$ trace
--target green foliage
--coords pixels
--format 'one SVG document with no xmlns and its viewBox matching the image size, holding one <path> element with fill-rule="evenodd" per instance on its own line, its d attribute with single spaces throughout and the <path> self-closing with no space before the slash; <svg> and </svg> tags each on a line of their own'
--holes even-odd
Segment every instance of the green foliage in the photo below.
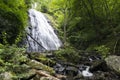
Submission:
<svg viewBox="0 0 120 80">
<path fill-rule="evenodd" d="M 109 50 L 110 52 L 110 48 L 105 46 L 106 45 L 102 45 L 94 48 L 96 49 L 94 50 L 97 50 L 97 52 L 102 54 L 103 58 L 107 57 L 110 53 Z"/>
<path fill-rule="evenodd" d="M 113 52 L 115 44 L 114 44 L 117 39 L 119 41 L 117 37 L 119 37 L 116 35 L 119 35 L 120 31 L 119 24 L 120 26 L 120 17 L 119 13 L 120 13 L 119 7 L 120 5 L 120 1 L 116 0 L 102 0 L 98 1 L 94 0 L 57 0 L 44 0 L 46 1 L 41 0 L 41 2 L 38 2 L 43 6 L 44 4 L 44 8 L 40 7 L 42 8 L 39 10 L 44 12 L 42 9 L 46 8 L 48 14 L 49 14 L 54 17 L 53 18 L 55 22 L 58 25 L 55 25 L 59 28 L 60 36 L 61 34 L 61 39 L 66 39 L 71 45 L 80 50 L 93 50 L 94 46 L 98 46 L 102 44 L 109 47 L 111 52 Z M 118 44 L 120 43 L 118 41 L 115 49 L 120 50 L 119 48 L 120 48 Z M 119 53 L 119 51 L 116 52 Z M 64 38 L 63 36 L 64 34 Z"/>
<path fill-rule="evenodd" d="M 19 0 L 21 1 L 17 0 L 8 0 L 10 1 L 5 0 L 1 0 L 0 3 L 0 24 L 1 22 L 0 27 L 0 42 L 5 44 L 7 43 L 11 44 L 17 42 L 15 41 L 19 36 L 17 35 L 19 35 L 23 32 L 25 25 L 26 27 L 27 19 L 27 8 L 24 0 Z"/>
<path fill-rule="evenodd" d="M 56 57 L 58 60 L 62 60 L 68 62 L 76 63 L 79 62 L 79 59 L 80 61 L 81 57 L 78 51 L 77 51 L 72 47 L 67 47 L 64 49 L 60 49 L 62 50 L 57 51 L 54 53 Z"/>
<path fill-rule="evenodd" d="M 45 53 L 31 53 L 30 56 L 31 58 L 37 60 L 42 63 L 49 66 L 53 66 L 56 62 L 53 60 L 47 57 L 46 57 Z"/>
<path fill-rule="evenodd" d="M 21 63 L 26 63 L 28 60 L 27 56 L 25 54 L 25 49 L 23 48 L 19 48 L 16 46 L 15 45 L 11 46 L 5 46 L 1 44 L 0 45 L 0 73 L 8 71 L 12 72 L 18 75 L 15 75 L 18 79 L 20 76 L 19 75 L 25 73 L 23 72 L 27 71 L 27 67 L 25 67 L 25 65 Z"/>
<path fill-rule="evenodd" d="M 120 6 L 120 1 L 116 0 L 102 0 L 98 1 L 94 0 L 74 0 L 72 6 L 72 16 L 71 14 L 72 19 L 73 20 L 69 21 L 67 31 L 68 39 L 71 44 L 78 49 L 86 50 L 87 49 L 91 47 L 91 45 L 95 45 L 97 46 L 103 44 L 107 46 L 110 44 L 107 44 L 113 41 L 112 39 L 114 39 L 115 42 L 117 37 L 116 35 L 118 35 L 120 30 L 119 28 L 120 22 L 119 24 L 120 18 L 119 20 L 120 14 L 119 16 L 120 11 L 118 7 Z M 108 47 L 112 48 L 111 49 L 112 52 L 114 45 L 114 44 Z M 115 46 L 118 48 L 119 48 L 119 45 Z"/>
<path fill-rule="evenodd" d="M 33 0 L 24 0 L 26 5 L 28 9 L 32 7 L 31 6 Z"/>
<path fill-rule="evenodd" d="M 0 58 L 6 62 L 9 62 L 15 64 L 20 64 L 20 62 L 22 62 L 26 61 L 26 56 L 23 56 L 23 53 L 25 53 L 25 49 L 19 48 L 18 48 L 15 46 L 7 46 L 9 47 L 4 47 L 2 52 L 0 53 L 2 56 Z M 19 59 L 19 57 L 20 57 L 20 58 Z"/>
</svg>

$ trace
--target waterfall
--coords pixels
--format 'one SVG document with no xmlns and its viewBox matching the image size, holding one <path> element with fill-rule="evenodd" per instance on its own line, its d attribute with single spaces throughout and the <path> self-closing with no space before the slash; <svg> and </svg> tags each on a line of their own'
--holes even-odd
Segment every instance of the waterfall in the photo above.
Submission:
<svg viewBox="0 0 120 80">
<path fill-rule="evenodd" d="M 26 29 L 27 35 L 27 52 L 43 52 L 47 50 L 47 51 L 54 50 L 58 50 L 58 49 L 62 44 L 58 37 L 57 36 L 55 32 L 55 29 L 50 25 L 48 21 L 42 13 L 34 9 L 31 9 L 27 12 L 29 12 L 29 17 L 30 19 L 29 24 L 30 26 Z"/>
</svg>

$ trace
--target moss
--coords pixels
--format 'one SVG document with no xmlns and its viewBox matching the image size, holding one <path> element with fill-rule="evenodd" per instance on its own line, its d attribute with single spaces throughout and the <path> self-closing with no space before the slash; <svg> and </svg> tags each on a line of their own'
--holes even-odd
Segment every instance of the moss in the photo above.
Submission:
<svg viewBox="0 0 120 80">
<path fill-rule="evenodd" d="M 56 61 L 46 57 L 46 53 L 31 53 L 30 55 L 32 59 L 34 59 L 46 65 L 51 66 L 55 64 L 56 62 Z"/>
<path fill-rule="evenodd" d="M 0 73 L 5 72 L 5 67 L 1 66 L 0 67 Z"/>
<path fill-rule="evenodd" d="M 53 69 L 53 68 L 50 67 L 43 64 L 42 63 L 35 60 L 31 60 L 27 63 L 31 68 L 35 69 L 42 70 L 49 72 L 50 74 L 54 74 L 55 73 Z"/>
</svg>

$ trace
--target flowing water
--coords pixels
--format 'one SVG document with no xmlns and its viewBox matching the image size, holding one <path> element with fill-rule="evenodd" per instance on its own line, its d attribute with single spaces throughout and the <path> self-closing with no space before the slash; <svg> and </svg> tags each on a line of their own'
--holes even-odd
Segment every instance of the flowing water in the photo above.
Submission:
<svg viewBox="0 0 120 80">
<path fill-rule="evenodd" d="M 26 29 L 27 33 L 27 52 L 42 52 L 48 50 L 46 51 L 54 50 L 58 50 L 58 49 L 62 44 L 58 37 L 57 36 L 54 29 L 53 28 L 49 23 L 48 21 L 43 14 L 43 13 L 40 12 L 34 9 L 30 9 L 29 12 L 29 17 L 30 19 L 29 24 L 30 26 Z"/>
</svg>

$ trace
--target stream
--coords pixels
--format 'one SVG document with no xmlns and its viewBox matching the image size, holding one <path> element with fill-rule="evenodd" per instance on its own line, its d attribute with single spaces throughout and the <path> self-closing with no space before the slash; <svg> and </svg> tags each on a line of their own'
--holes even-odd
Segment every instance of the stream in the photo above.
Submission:
<svg viewBox="0 0 120 80">
<path fill-rule="evenodd" d="M 120 77 L 115 73 L 108 68 L 105 62 L 101 57 L 102 56 L 87 56 L 89 57 L 85 57 L 87 58 L 83 60 L 83 63 L 80 62 L 79 64 L 75 64 L 67 62 L 59 61 L 53 66 L 54 69 L 57 75 L 58 74 L 63 76 L 67 76 L 60 79 L 63 80 L 119 80 Z"/>
</svg>

